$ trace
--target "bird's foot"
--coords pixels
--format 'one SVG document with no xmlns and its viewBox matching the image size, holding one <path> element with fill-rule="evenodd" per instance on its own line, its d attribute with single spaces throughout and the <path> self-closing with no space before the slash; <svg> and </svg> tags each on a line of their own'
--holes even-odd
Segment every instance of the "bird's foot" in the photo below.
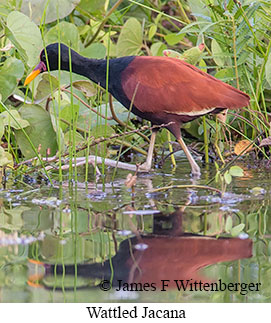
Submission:
<svg viewBox="0 0 271 323">
<path fill-rule="evenodd" d="M 201 175 L 201 171 L 199 166 L 196 164 L 193 168 L 192 166 L 191 175 L 193 179 L 199 179 Z"/>
<path fill-rule="evenodd" d="M 150 165 L 146 162 L 142 163 L 144 164 L 139 165 L 138 170 L 140 172 L 145 172 L 147 173 L 151 171 L 151 165 Z"/>
</svg>

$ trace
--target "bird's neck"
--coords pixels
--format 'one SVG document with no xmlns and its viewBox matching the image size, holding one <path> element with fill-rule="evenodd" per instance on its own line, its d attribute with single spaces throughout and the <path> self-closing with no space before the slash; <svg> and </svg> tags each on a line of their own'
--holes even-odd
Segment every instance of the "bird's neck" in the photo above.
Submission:
<svg viewBox="0 0 271 323">
<path fill-rule="evenodd" d="M 107 86 L 106 85 L 106 78 L 107 62 L 106 60 L 90 59 L 84 57 L 75 52 L 72 52 L 72 72 L 84 76 L 88 78 L 94 82 L 101 85 L 103 87 Z M 63 68 L 69 71 L 70 69 L 68 65 Z"/>
</svg>

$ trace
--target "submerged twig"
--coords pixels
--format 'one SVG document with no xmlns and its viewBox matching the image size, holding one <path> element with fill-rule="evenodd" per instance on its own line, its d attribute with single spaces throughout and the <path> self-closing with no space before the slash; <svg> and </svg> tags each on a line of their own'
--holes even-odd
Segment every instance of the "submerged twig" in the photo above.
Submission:
<svg viewBox="0 0 271 323">
<path fill-rule="evenodd" d="M 159 125 L 155 125 L 151 127 L 147 126 L 143 126 L 139 129 L 126 132 L 122 134 L 118 134 L 112 135 L 113 136 L 107 138 L 101 137 L 94 140 L 89 144 L 87 144 L 82 147 L 76 149 L 76 152 L 82 151 L 88 147 L 91 147 L 99 144 L 103 142 L 117 138 L 135 133 L 139 131 L 145 130 L 149 129 L 150 130 L 157 128 L 165 127 L 169 125 L 171 122 L 170 123 Z M 45 157 L 43 158 L 39 157 L 34 157 L 25 161 L 22 162 L 16 165 L 14 168 L 17 168 L 25 164 L 34 162 L 35 161 L 39 159 L 42 161 L 49 162 L 47 163 L 58 161 L 59 159 L 59 155 L 56 155 L 52 157 Z M 136 166 L 135 166 L 131 168 L 125 168 L 131 170 L 136 171 Z M 69 153 L 67 152 L 61 156 L 63 158 L 69 155 Z M 95 156 L 95 158 L 100 158 L 102 157 Z M 92 155 L 88 157 L 92 158 Z M 87 157 L 83 157 L 84 159 Z M 131 164 L 126 164 L 129 165 Z"/>
<path fill-rule="evenodd" d="M 86 157 L 81 157 L 75 158 L 72 160 L 73 164 L 72 163 L 72 167 L 85 165 L 87 162 L 95 167 L 96 167 L 96 172 L 99 173 L 101 172 L 97 169 L 97 164 L 103 164 L 110 167 L 117 167 L 123 169 L 132 171 L 136 171 L 138 167 L 137 166 L 137 165 L 120 162 L 106 158 L 104 158 L 97 156 L 93 155 L 89 155 L 86 159 Z M 60 168 L 63 170 L 69 169 L 69 164 L 65 164 Z M 50 170 L 54 168 L 54 167 L 50 165 L 46 167 L 46 170 Z"/>
<path fill-rule="evenodd" d="M 151 193 L 154 193 L 163 191 L 171 189 L 180 188 L 193 188 L 209 190 L 214 191 L 219 194 L 222 195 L 222 191 L 216 188 L 211 187 L 206 185 L 196 185 L 191 184 L 187 185 L 175 185 L 167 186 L 155 189 L 152 190 Z"/>
</svg>

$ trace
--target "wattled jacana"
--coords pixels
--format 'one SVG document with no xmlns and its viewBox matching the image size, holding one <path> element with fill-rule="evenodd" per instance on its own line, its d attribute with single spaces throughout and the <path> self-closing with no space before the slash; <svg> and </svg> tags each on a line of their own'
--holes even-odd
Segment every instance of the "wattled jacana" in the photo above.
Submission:
<svg viewBox="0 0 271 323">
<path fill-rule="evenodd" d="M 248 95 L 202 71 L 194 66 L 176 58 L 143 56 L 128 56 L 109 60 L 108 91 L 129 110 L 132 102 L 132 112 L 141 118 L 149 120 L 154 125 L 169 124 L 165 127 L 174 135 L 185 153 L 190 163 L 193 175 L 200 175 L 200 169 L 187 148 L 181 136 L 180 125 L 209 113 L 216 114 L 226 109 L 233 109 L 247 106 L 250 99 Z M 69 57 L 71 57 L 72 72 L 85 76 L 102 87 L 106 89 L 107 60 L 88 59 L 80 55 L 63 44 L 56 43 L 46 46 L 48 61 L 47 65 L 45 50 L 40 53 L 40 62 L 25 81 L 25 85 L 29 84 L 40 72 L 58 70 L 59 66 L 59 44 L 61 53 L 60 64 L 60 69 L 70 71 Z M 155 129 L 152 134 L 146 162 L 141 166 L 140 170 L 150 171 L 155 140 L 157 130 Z"/>
</svg>

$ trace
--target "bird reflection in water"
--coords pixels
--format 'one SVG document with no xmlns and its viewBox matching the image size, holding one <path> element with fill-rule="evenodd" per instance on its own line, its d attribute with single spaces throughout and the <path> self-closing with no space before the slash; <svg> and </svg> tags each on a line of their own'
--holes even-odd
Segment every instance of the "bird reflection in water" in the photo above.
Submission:
<svg viewBox="0 0 271 323">
<path fill-rule="evenodd" d="M 169 215 L 154 215 L 153 219 L 153 233 L 146 235 L 139 235 L 125 240 L 120 243 L 119 248 L 115 256 L 103 263 L 79 264 L 76 265 L 76 275 L 93 279 L 111 281 L 113 287 L 117 289 L 130 290 L 128 286 L 133 286 L 134 290 L 163 290 L 165 283 L 167 288 L 177 288 L 176 281 L 183 280 L 189 280 L 189 284 L 199 280 L 204 283 L 214 281 L 205 277 L 200 273 L 200 269 L 217 263 L 236 260 L 244 258 L 248 258 L 252 256 L 252 239 L 228 238 L 216 238 L 188 233 L 184 233 L 182 229 L 182 220 L 184 208 L 182 208 Z M 46 275 L 63 274 L 63 266 L 45 264 L 46 271 Z M 65 265 L 65 275 L 75 275 L 75 265 Z"/>
</svg>

